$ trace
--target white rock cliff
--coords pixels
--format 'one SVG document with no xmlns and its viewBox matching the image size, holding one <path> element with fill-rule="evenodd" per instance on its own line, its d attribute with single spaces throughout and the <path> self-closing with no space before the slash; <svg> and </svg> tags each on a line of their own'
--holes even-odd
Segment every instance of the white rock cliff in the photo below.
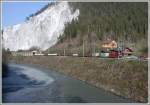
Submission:
<svg viewBox="0 0 150 105">
<path fill-rule="evenodd" d="M 12 51 L 23 50 L 27 50 L 32 47 L 38 47 L 42 50 L 45 50 L 55 44 L 56 44 L 57 41 L 59 36 L 63 34 L 65 28 L 65 24 L 69 23 L 70 22 L 74 19 L 77 19 L 79 15 L 79 11 L 77 8 L 72 14 L 71 8 L 68 3 L 69 2 L 60 2 L 55 5 L 50 6 L 45 10 L 41 13 L 37 15 L 32 17 L 28 20 L 20 24 L 9 27 L 3 29 L 3 46 L 6 50 L 8 48 Z"/>
</svg>

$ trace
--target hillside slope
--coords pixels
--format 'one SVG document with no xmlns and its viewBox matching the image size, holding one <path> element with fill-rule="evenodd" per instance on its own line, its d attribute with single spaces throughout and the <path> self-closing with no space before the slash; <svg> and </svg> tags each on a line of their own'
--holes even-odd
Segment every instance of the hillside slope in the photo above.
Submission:
<svg viewBox="0 0 150 105">
<path fill-rule="evenodd" d="M 69 3 L 70 5 L 73 9 L 74 10 L 78 8 L 80 10 L 80 14 L 77 21 L 72 21 L 72 22 L 66 25 L 65 30 L 63 35 L 59 37 L 59 40 L 57 44 L 48 50 L 48 51 L 55 52 L 63 52 L 63 49 L 66 49 L 66 53 L 73 53 L 71 52 L 77 53 L 81 53 L 82 51 L 83 41 L 84 43 L 85 49 L 85 53 L 89 54 L 94 50 L 91 48 L 95 48 L 97 52 L 98 51 L 101 45 L 102 41 L 109 37 L 112 39 L 114 39 L 118 42 L 123 42 L 125 46 L 132 47 L 137 52 L 141 51 L 146 52 L 147 50 L 148 25 L 148 4 L 146 3 L 131 3 L 133 2 L 127 3 L 121 3 L 117 2 L 111 3 L 106 2 L 102 3 L 102 2 L 97 3 L 91 2 L 81 2 L 77 3 Z"/>
</svg>

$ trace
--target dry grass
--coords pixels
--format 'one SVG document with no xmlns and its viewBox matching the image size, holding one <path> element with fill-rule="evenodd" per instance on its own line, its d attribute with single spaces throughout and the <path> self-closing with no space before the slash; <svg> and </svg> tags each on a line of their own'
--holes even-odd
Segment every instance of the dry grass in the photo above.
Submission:
<svg viewBox="0 0 150 105">
<path fill-rule="evenodd" d="M 39 56 L 34 56 L 32 57 L 27 57 L 17 58 L 19 57 L 13 58 L 13 59 L 19 63 L 33 64 L 47 68 L 50 68 L 54 70 L 84 81 L 97 87 L 103 88 L 103 89 L 114 92 L 116 94 L 121 95 L 125 97 L 131 98 L 137 101 L 142 102 L 147 102 L 148 100 L 148 63 L 147 61 L 141 62 L 143 61 L 137 61 L 117 60 L 108 59 L 90 58 L 68 57 L 59 57 Z"/>
</svg>

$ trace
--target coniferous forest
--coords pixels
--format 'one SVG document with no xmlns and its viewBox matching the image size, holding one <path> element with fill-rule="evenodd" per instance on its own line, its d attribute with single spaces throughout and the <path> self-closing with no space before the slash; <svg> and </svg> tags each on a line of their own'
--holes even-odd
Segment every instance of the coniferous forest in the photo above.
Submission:
<svg viewBox="0 0 150 105">
<path fill-rule="evenodd" d="M 124 38 L 125 40 L 138 41 L 138 39 L 145 38 L 147 38 L 148 22 L 148 4 L 146 3 L 129 3 L 131 2 L 125 3 L 111 3 L 105 2 L 93 3 L 87 3 L 83 2 L 85 3 L 70 3 L 71 7 L 75 8 L 73 9 L 78 8 L 80 11 L 80 13 L 78 21 L 74 21 L 70 24 L 67 25 L 64 35 L 66 36 L 70 34 L 66 33 L 69 31 L 71 35 L 72 38 L 76 37 L 78 34 L 85 35 L 92 32 L 96 33 L 96 34 L 100 41 L 101 40 L 103 39 L 106 34 L 107 36 L 107 34 L 116 39 L 117 38 Z"/>
<path fill-rule="evenodd" d="M 92 41 L 90 40 L 94 40 L 97 44 L 109 37 L 110 38 L 115 40 L 119 42 L 123 42 L 125 44 L 131 44 L 126 46 L 130 47 L 130 45 L 134 45 L 134 49 L 138 52 L 147 52 L 148 50 L 147 46 L 148 28 L 148 3 L 130 2 L 123 3 L 119 2 L 95 2 L 97 3 L 91 2 L 80 2 L 74 3 L 76 2 L 70 2 L 70 7 L 71 7 L 73 12 L 77 9 L 81 10 L 80 11 L 80 14 L 78 18 L 78 20 L 75 20 L 68 24 L 66 24 L 66 27 L 64 31 L 64 34 L 59 37 L 59 41 L 57 45 L 60 44 L 67 42 L 69 40 L 76 40 L 77 45 L 73 44 L 73 43 L 66 47 L 66 48 L 73 47 L 82 46 L 83 42 L 82 40 L 84 39 L 88 42 L 86 43 L 91 43 Z"/>
</svg>

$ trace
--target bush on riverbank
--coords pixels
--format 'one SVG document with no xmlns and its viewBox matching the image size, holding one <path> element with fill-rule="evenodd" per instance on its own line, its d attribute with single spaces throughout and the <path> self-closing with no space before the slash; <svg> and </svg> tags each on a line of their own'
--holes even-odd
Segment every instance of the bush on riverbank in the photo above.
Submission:
<svg viewBox="0 0 150 105">
<path fill-rule="evenodd" d="M 8 69 L 7 64 L 8 63 L 10 59 L 11 53 L 8 48 L 7 50 L 3 49 L 2 49 L 2 77 L 6 77 L 8 73 Z"/>
<path fill-rule="evenodd" d="M 69 75 L 75 78 L 79 79 L 95 86 L 98 87 L 102 88 L 106 90 L 111 91 L 116 94 L 131 98 L 137 101 L 143 102 L 147 102 L 148 94 L 148 62 L 146 61 L 141 61 L 121 60 L 108 59 L 90 58 L 68 57 L 62 57 L 38 56 L 35 56 L 31 57 L 24 57 L 22 60 L 18 61 L 17 57 L 12 58 L 19 63 L 32 64 L 34 64 L 42 67 L 49 68 L 50 68 L 61 73 Z"/>
</svg>

